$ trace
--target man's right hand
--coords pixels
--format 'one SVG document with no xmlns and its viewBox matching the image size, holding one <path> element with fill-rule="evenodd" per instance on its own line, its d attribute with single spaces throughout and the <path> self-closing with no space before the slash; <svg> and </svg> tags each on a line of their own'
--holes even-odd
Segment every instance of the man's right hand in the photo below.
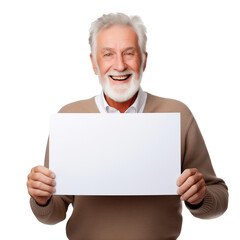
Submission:
<svg viewBox="0 0 240 240">
<path fill-rule="evenodd" d="M 28 176 L 27 186 L 29 195 L 40 205 L 46 205 L 47 202 L 55 191 L 55 187 L 56 183 L 54 179 L 55 175 L 52 171 L 47 168 L 43 166 L 37 166 L 33 168 L 32 169 Z"/>
</svg>

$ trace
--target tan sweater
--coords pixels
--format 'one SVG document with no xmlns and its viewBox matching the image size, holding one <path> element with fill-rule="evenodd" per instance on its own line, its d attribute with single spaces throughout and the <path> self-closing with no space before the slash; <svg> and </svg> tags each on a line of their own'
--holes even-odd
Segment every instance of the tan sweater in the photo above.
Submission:
<svg viewBox="0 0 240 240">
<path fill-rule="evenodd" d="M 181 214 L 182 206 L 179 195 L 173 196 L 53 196 L 47 206 L 41 207 L 31 198 L 30 202 L 33 212 L 39 221 L 48 224 L 55 224 L 65 219 L 67 209 L 69 204 L 73 204 L 73 213 L 68 221 L 66 229 L 67 235 L 70 240 L 168 240 L 175 240 L 180 234 L 182 222 L 182 216 Z M 174 100 L 158 97 L 148 94 L 144 113 L 165 112 L 181 112 L 181 158 L 182 170 L 189 168 L 197 168 L 204 176 L 207 186 L 207 194 L 201 206 L 195 209 L 186 204 L 187 207 L 194 216 L 200 218 L 211 218 L 219 216 L 226 210 L 228 202 L 228 191 L 224 181 L 216 177 L 203 139 L 196 122 L 190 110 L 181 102 Z M 93 97 L 91 99 L 80 101 L 66 105 L 59 111 L 62 113 L 99 113 Z M 45 166 L 49 166 L 48 151 L 47 146 L 45 162 Z"/>
</svg>

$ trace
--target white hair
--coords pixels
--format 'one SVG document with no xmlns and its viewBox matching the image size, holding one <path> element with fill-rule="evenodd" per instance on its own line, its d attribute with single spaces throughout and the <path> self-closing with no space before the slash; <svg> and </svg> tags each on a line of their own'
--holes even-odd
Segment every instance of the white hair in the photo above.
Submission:
<svg viewBox="0 0 240 240">
<path fill-rule="evenodd" d="M 146 59 L 145 58 L 146 46 L 147 39 L 146 32 L 146 28 L 143 23 L 140 17 L 138 16 L 128 16 L 122 13 L 112 13 L 108 14 L 105 14 L 92 23 L 90 29 L 89 43 L 90 45 L 92 54 L 96 64 L 96 56 L 97 38 L 97 34 L 98 34 L 100 30 L 107 28 L 113 25 L 124 25 L 132 27 L 135 31 L 138 37 L 138 42 L 142 55 L 142 60 Z"/>
</svg>

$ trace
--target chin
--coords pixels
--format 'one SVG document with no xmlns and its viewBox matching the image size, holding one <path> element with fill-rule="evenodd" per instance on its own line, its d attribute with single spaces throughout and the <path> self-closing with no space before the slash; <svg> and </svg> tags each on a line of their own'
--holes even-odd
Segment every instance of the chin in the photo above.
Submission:
<svg viewBox="0 0 240 240">
<path fill-rule="evenodd" d="M 131 99 L 138 91 L 140 86 L 138 88 L 132 89 L 127 89 L 124 91 L 111 88 L 107 89 L 109 88 L 103 88 L 104 93 L 109 97 L 115 101 L 118 102 L 125 102 Z"/>
</svg>

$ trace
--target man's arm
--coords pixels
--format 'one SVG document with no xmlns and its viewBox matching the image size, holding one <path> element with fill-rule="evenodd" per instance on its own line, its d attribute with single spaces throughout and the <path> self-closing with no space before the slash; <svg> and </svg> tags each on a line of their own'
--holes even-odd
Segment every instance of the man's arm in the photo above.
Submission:
<svg viewBox="0 0 240 240">
<path fill-rule="evenodd" d="M 182 175 L 178 178 L 177 183 L 179 187 L 178 192 L 181 196 L 181 200 L 185 201 L 187 207 L 193 215 L 199 218 L 213 218 L 218 216 L 224 213 L 227 208 L 228 204 L 228 190 L 226 185 L 222 179 L 216 177 L 215 173 L 213 169 L 209 155 L 200 131 L 194 118 L 193 118 L 187 130 L 185 141 L 185 148 L 184 157 L 182 165 Z"/>
<path fill-rule="evenodd" d="M 59 222 L 64 220 L 66 217 L 66 213 L 69 205 L 73 200 L 72 201 L 72 196 L 52 196 L 49 200 L 46 205 L 42 206 L 38 205 L 36 201 L 32 198 L 30 198 L 30 204 L 33 212 L 37 219 L 41 222 L 45 224 L 55 224 Z"/>
<path fill-rule="evenodd" d="M 49 167 L 49 143 L 47 143 L 45 158 L 45 166 L 38 166 L 32 169 L 31 173 L 28 176 L 28 181 L 27 183 L 28 191 L 31 197 L 30 202 L 31 207 L 34 214 L 39 221 L 46 224 L 55 224 L 65 219 L 66 215 L 66 212 L 68 208 L 69 204 L 73 202 L 73 196 L 60 196 L 52 195 L 55 190 L 54 186 L 56 183 L 54 179 L 56 175 L 52 171 L 48 169 Z"/>
</svg>

